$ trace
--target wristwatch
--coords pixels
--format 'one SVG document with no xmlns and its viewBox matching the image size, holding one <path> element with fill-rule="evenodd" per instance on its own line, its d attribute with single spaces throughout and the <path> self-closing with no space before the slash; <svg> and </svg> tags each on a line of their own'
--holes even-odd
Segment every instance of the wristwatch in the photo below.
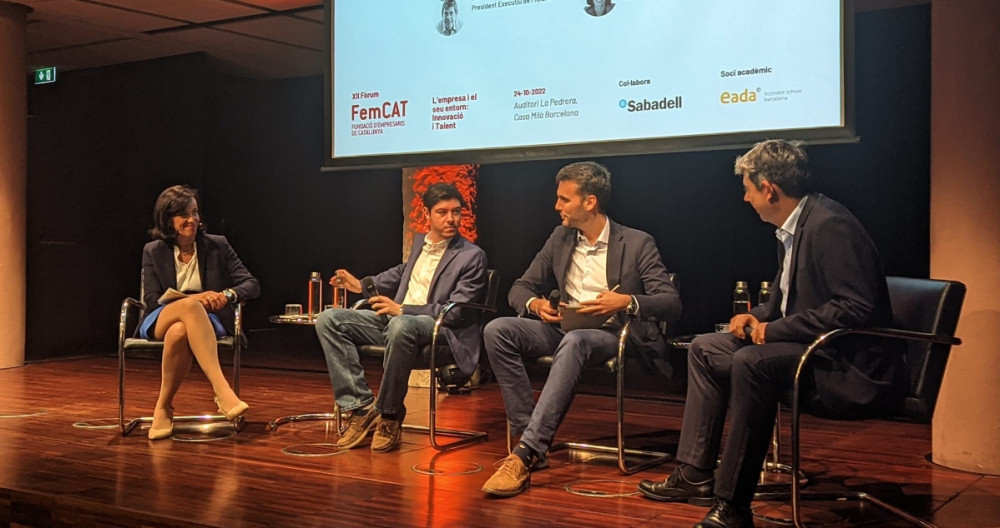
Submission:
<svg viewBox="0 0 1000 528">
<path fill-rule="evenodd" d="M 631 316 L 636 314 L 638 310 L 638 304 L 635 296 L 631 296 L 630 302 L 629 303 L 625 310 L 626 314 Z"/>
<path fill-rule="evenodd" d="M 230 289 L 223 290 L 223 294 L 227 300 L 231 304 L 237 302 L 237 295 L 234 290 Z"/>
</svg>

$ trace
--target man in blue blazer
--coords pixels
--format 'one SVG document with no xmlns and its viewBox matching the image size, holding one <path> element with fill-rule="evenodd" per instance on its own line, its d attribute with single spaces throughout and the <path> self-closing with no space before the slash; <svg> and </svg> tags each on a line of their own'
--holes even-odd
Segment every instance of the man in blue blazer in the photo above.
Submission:
<svg viewBox="0 0 1000 528">
<path fill-rule="evenodd" d="M 768 302 L 730 320 L 730 334 L 705 334 L 693 340 L 688 357 L 688 391 L 677 457 L 678 467 L 664 482 L 642 481 L 638 488 L 648 499 L 713 506 L 698 528 L 752 527 L 751 503 L 772 432 L 778 401 L 791 388 L 800 355 L 819 334 L 841 327 L 891 326 L 892 317 L 885 277 L 877 248 L 861 224 L 843 205 L 818 193 L 809 193 L 808 156 L 798 143 L 773 140 L 759 143 L 736 161 L 735 173 L 742 178 L 746 202 L 750 203 L 763 220 L 777 227 L 779 269 L 773 283 L 780 286 Z M 881 345 L 875 340 L 860 339 L 853 342 L 843 360 L 829 361 L 815 370 L 811 385 L 815 396 L 809 403 L 812 409 L 834 414 L 859 416 L 861 409 L 892 405 L 899 398 L 894 381 L 901 373 L 901 350 Z M 715 471 L 728 407 L 731 424 L 719 470 Z"/>
<path fill-rule="evenodd" d="M 562 220 L 522 277 L 515 281 L 508 295 L 509 303 L 520 316 L 495 319 L 485 328 L 484 339 L 493 371 L 500 386 L 513 435 L 520 435 L 520 442 L 482 489 L 488 493 L 503 497 L 517 495 L 529 486 L 530 467 L 542 465 L 556 430 L 572 402 L 581 369 L 585 365 L 606 361 L 617 353 L 617 333 L 627 316 L 632 318 L 630 342 L 663 353 L 667 348 L 656 322 L 673 322 L 680 316 L 681 300 L 667 273 L 653 238 L 644 232 L 619 225 L 606 216 L 605 209 L 610 192 L 610 172 L 595 162 L 578 162 L 562 168 L 556 176 L 557 198 L 555 207 Z M 536 405 L 524 362 L 544 355 L 554 355 L 553 366 Z M 561 304 L 579 308 L 579 313 L 596 317 L 600 328 L 562 328 L 560 310 L 552 306 L 550 292 L 558 292 Z"/>
<path fill-rule="evenodd" d="M 408 261 L 371 277 L 377 292 L 365 291 L 373 310 L 332 309 L 324 311 L 316 320 L 316 330 L 325 355 L 336 401 L 342 411 L 353 411 L 347 429 L 336 445 L 347 450 L 360 444 L 375 427 L 371 448 L 372 452 L 386 452 L 398 446 L 405 411 L 404 403 L 410 371 L 422 358 L 421 349 L 430 343 L 435 320 L 443 307 L 450 302 L 482 302 L 486 285 L 486 256 L 484 251 L 458 234 L 464 201 L 458 190 L 450 184 L 438 183 L 430 186 L 423 196 L 424 213 L 430 223 L 430 232 L 415 237 Z M 463 313 L 461 309 L 454 309 L 447 315 L 439 332 L 446 340 L 462 373 L 471 375 L 478 364 L 481 347 L 477 321 Z M 382 380 L 377 400 L 367 385 L 357 348 L 361 344 L 380 344 L 386 347 Z M 362 293 L 361 281 L 345 270 L 339 268 L 330 282 L 356 293 Z"/>
</svg>

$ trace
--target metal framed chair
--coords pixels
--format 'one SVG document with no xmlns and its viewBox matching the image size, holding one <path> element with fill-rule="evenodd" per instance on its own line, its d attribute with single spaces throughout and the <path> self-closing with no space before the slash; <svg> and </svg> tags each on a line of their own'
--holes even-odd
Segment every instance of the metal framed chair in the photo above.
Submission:
<svg viewBox="0 0 1000 528">
<path fill-rule="evenodd" d="M 148 340 L 136 337 L 128 337 L 135 334 L 136 328 L 145 311 L 143 303 L 130 297 L 123 300 L 120 313 L 118 339 L 118 379 L 119 383 L 118 412 L 119 432 L 125 437 L 141 424 L 151 424 L 153 420 L 151 416 L 126 419 L 125 414 L 125 366 L 127 353 L 144 352 L 153 352 L 162 353 L 163 341 Z M 222 338 L 217 341 L 220 352 L 231 352 L 233 359 L 233 370 L 232 379 L 234 392 L 239 396 L 241 353 L 246 339 L 242 331 L 242 315 L 243 303 L 238 303 L 234 308 L 234 335 Z M 174 416 L 174 423 L 202 423 L 209 426 L 216 425 L 231 427 L 237 432 L 242 426 L 244 421 L 242 416 L 231 422 L 227 420 L 223 414 L 205 414 L 199 415 Z"/>
<path fill-rule="evenodd" d="M 816 352 L 837 339 L 851 335 L 866 335 L 889 339 L 905 340 L 907 344 L 906 356 L 907 390 L 901 407 L 896 414 L 900 417 L 921 423 L 929 423 L 932 417 L 951 346 L 960 345 L 961 339 L 954 337 L 966 290 L 962 282 L 896 277 L 888 277 L 887 281 L 896 328 L 888 329 L 838 329 L 821 334 L 801 356 L 791 393 L 792 422 L 791 427 L 791 474 L 799 474 L 801 466 L 800 444 L 802 404 L 800 382 Z M 798 527 L 804 527 L 800 504 L 805 500 L 860 500 L 874 505 L 917 526 L 930 527 L 934 525 L 862 491 L 849 491 L 838 493 L 802 492 L 800 481 L 791 478 L 791 492 L 758 494 L 757 499 L 778 500 L 791 499 L 792 523 Z"/>
<path fill-rule="evenodd" d="M 630 448 L 626 447 L 625 429 L 626 425 L 624 401 L 625 397 L 625 378 L 628 353 L 641 353 L 637 350 L 633 351 L 627 345 L 631 321 L 627 321 L 618 333 L 617 353 L 614 357 L 594 367 L 616 375 L 616 445 L 605 445 L 578 441 L 564 442 L 551 446 L 550 452 L 567 449 L 616 455 L 618 468 L 623 475 L 630 475 L 673 460 L 673 454 L 658 451 Z M 551 367 L 553 360 L 553 355 L 539 357 L 535 365 Z M 508 421 L 506 431 L 508 451 L 512 449 L 513 439 Z M 674 286 L 678 285 L 678 274 L 670 273 L 669 277 Z M 661 324 L 661 330 L 667 338 L 670 332 L 668 325 Z M 628 457 L 645 459 L 641 462 L 630 464 Z"/>
<path fill-rule="evenodd" d="M 422 351 L 428 358 L 432 381 L 429 386 L 429 407 L 428 426 L 403 423 L 403 430 L 427 433 L 432 447 L 443 452 L 463 447 L 488 439 L 487 432 L 446 429 L 437 426 L 437 400 L 438 382 L 443 376 L 443 369 L 451 363 L 449 346 L 444 342 L 438 343 L 439 331 L 445 317 L 455 308 L 460 308 L 478 313 L 480 336 L 485 325 L 487 313 L 494 313 L 499 282 L 499 273 L 494 269 L 488 269 L 487 274 L 487 283 L 486 298 L 484 304 L 451 302 L 444 306 L 436 319 L 430 344 L 425 346 Z M 281 417 L 270 422 L 269 428 L 274 431 L 283 424 L 315 420 L 335 420 L 337 432 L 342 433 L 345 427 L 339 407 L 335 403 L 334 413 L 314 413 Z M 384 357 L 386 349 L 381 345 L 362 345 L 357 348 L 360 354 L 371 357 Z M 460 438 L 449 443 L 438 442 L 438 435 Z M 356 303 L 351 309 L 364 309 L 369 304 L 364 299 Z"/>
</svg>

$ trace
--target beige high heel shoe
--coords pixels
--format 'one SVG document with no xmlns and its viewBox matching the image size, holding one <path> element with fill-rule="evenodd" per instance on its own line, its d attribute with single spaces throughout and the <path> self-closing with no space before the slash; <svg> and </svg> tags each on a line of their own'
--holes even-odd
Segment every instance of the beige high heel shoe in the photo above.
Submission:
<svg viewBox="0 0 1000 528">
<path fill-rule="evenodd" d="M 150 440 L 158 440 L 168 438 L 173 434 L 173 409 L 172 407 L 166 410 L 170 417 L 169 427 L 163 428 L 154 428 L 151 426 L 147 435 Z"/>
<path fill-rule="evenodd" d="M 229 421 L 233 421 L 249 409 L 249 405 L 243 401 L 239 401 L 239 403 L 232 408 L 228 410 L 223 409 L 217 397 L 214 400 L 217 405 L 220 413 L 224 414 L 226 419 Z"/>
</svg>

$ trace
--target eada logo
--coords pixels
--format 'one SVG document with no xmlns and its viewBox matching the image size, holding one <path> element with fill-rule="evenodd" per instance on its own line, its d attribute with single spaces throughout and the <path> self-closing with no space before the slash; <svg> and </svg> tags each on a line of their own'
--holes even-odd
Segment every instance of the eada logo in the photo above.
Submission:
<svg viewBox="0 0 1000 528">
<path fill-rule="evenodd" d="M 745 89 L 741 92 L 731 92 L 725 91 L 720 94 L 720 102 L 724 104 L 751 103 L 757 101 L 758 94 L 761 90 L 758 88 L 754 91 L 750 91 L 749 89 Z"/>
</svg>

